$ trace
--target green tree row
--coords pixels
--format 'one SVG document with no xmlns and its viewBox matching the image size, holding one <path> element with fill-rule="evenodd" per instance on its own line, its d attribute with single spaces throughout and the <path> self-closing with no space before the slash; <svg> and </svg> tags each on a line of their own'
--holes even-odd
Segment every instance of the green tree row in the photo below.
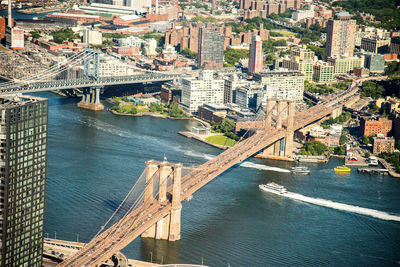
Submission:
<svg viewBox="0 0 400 267">
<path fill-rule="evenodd" d="M 330 118 L 326 120 L 321 123 L 321 126 L 325 129 L 329 128 L 330 125 L 335 124 L 342 124 L 345 122 L 346 122 L 351 119 L 351 113 L 349 112 L 344 112 L 336 118 Z"/>
<path fill-rule="evenodd" d="M 53 37 L 54 42 L 55 42 L 59 44 L 63 43 L 65 41 L 72 41 L 80 37 L 79 34 L 75 34 L 73 30 L 70 28 L 65 28 L 67 29 L 63 29 L 56 31 L 52 32 L 51 34 Z"/>
<path fill-rule="evenodd" d="M 389 30 L 393 30 L 400 29 L 400 9 L 398 8 L 400 4 L 399 0 L 345 0 L 340 1 L 333 2 L 333 6 L 339 6 L 350 12 L 350 13 L 357 14 L 361 12 L 365 12 L 374 15 L 376 20 L 380 21 L 379 26 L 383 27 Z"/>
<path fill-rule="evenodd" d="M 327 150 L 327 146 L 321 142 L 319 141 L 307 141 L 299 151 L 299 155 L 319 156 L 324 154 Z"/>
</svg>

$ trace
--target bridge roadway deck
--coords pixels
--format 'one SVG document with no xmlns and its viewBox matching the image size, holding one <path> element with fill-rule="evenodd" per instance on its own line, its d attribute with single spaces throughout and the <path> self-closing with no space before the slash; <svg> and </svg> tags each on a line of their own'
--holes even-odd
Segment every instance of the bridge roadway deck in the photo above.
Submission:
<svg viewBox="0 0 400 267">
<path fill-rule="evenodd" d="M 172 208 L 171 204 L 168 200 L 161 203 L 155 198 L 151 203 L 144 205 L 130 213 L 124 218 L 109 228 L 81 249 L 78 253 L 58 265 L 61 266 L 93 266 L 98 265 L 118 251 L 122 249 L 147 229 L 170 212 Z M 258 152 L 269 145 L 284 137 L 286 133 L 284 128 L 280 129 L 269 128 L 258 132 L 251 137 L 239 143 L 233 147 L 225 151 L 215 158 L 203 164 L 182 178 L 182 187 L 181 200 L 186 199 L 203 186 L 234 165 L 239 163 Z M 307 110 L 297 114 L 295 121 L 295 129 L 298 129 L 331 113 L 332 108 L 325 106 L 315 106 Z M 172 188 L 167 188 L 170 193 Z"/>
<path fill-rule="evenodd" d="M 171 212 L 172 206 L 169 201 L 160 202 L 155 198 L 152 202 L 144 204 L 138 208 L 130 212 L 122 219 L 93 239 L 78 252 L 76 254 L 60 263 L 59 266 L 95 266 L 108 259 L 116 252 L 122 249 L 146 230 L 162 218 Z M 182 185 L 181 200 L 186 199 L 206 184 L 228 169 L 237 164 L 284 137 L 286 133 L 284 128 L 278 129 L 270 128 L 259 131 L 252 136 L 220 154 L 216 157 L 200 166 L 182 178 Z M 358 83 L 354 83 L 347 91 L 334 98 L 329 102 L 315 106 L 307 110 L 297 113 L 295 117 L 294 130 L 297 130 L 321 118 L 330 114 L 334 109 L 353 96 L 357 91 L 356 87 Z M 168 187 L 168 192 L 172 192 L 172 188 Z"/>
<path fill-rule="evenodd" d="M 166 81 L 175 79 L 184 78 L 185 74 L 174 74 L 170 73 L 166 74 L 153 73 L 149 74 L 140 74 L 128 76 L 110 77 L 104 77 L 97 80 L 83 79 L 57 80 L 41 82 L 26 83 L 21 85 L 2 88 L 0 83 L 0 94 L 8 94 L 23 93 L 45 91 L 58 90 L 78 88 L 84 88 L 96 86 L 105 86 L 116 85 L 129 84 L 151 82 Z"/>
</svg>

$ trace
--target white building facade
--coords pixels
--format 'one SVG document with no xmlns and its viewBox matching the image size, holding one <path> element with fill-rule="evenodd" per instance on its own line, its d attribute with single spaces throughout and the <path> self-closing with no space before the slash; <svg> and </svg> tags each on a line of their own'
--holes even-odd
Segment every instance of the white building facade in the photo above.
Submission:
<svg viewBox="0 0 400 267">
<path fill-rule="evenodd" d="M 190 113 L 195 113 L 198 111 L 198 107 L 204 104 L 223 104 L 224 94 L 224 80 L 220 79 L 214 79 L 214 70 L 203 70 L 198 78 L 199 79 L 182 79 L 182 100 L 181 102 L 185 110 Z"/>
<path fill-rule="evenodd" d="M 83 32 L 83 43 L 88 44 L 97 45 L 101 45 L 102 43 L 102 33 L 98 31 L 89 29 L 84 29 Z"/>
</svg>

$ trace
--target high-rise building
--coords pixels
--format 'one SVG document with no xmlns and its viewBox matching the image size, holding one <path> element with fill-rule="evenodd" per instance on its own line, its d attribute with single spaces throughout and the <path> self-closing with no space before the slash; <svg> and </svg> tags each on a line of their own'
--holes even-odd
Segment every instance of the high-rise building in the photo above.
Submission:
<svg viewBox="0 0 400 267">
<path fill-rule="evenodd" d="M 202 70 L 199 77 L 196 79 L 182 79 L 182 100 L 181 102 L 183 107 L 187 112 L 194 113 L 198 112 L 198 107 L 204 104 L 223 104 L 224 94 L 224 80 L 220 79 L 214 79 L 214 70 Z"/>
<path fill-rule="evenodd" d="M 87 44 L 100 45 L 102 44 L 102 33 L 98 31 L 90 29 L 84 29 L 83 32 L 83 43 Z"/>
<path fill-rule="evenodd" d="M 266 85 L 279 88 L 282 90 L 295 90 L 295 100 L 299 100 L 299 101 L 303 99 L 304 85 L 305 78 L 303 74 L 299 71 L 277 70 L 275 71 L 267 71 L 258 73 L 254 75 L 255 80 L 260 81 L 263 87 Z"/>
<path fill-rule="evenodd" d="M 0 97 L 0 202 L 0 231 L 1 245 L 0 254 L 1 266 L 42 266 L 44 219 L 45 193 L 47 146 L 47 133 L 48 103 L 46 99 L 26 96 Z"/>
<path fill-rule="evenodd" d="M 1 41 L 5 38 L 6 28 L 6 19 L 4 17 L 0 17 L 0 41 Z"/>
<path fill-rule="evenodd" d="M 13 49 L 19 49 L 24 48 L 24 31 L 25 30 L 14 27 L 13 23 L 11 7 L 11 0 L 8 0 L 8 21 L 6 29 L 6 42 L 7 46 Z"/>
<path fill-rule="evenodd" d="M 250 45 L 249 56 L 248 70 L 248 74 L 253 74 L 262 71 L 263 67 L 263 61 L 262 42 L 260 36 L 256 35 L 252 36 L 252 41 Z"/>
<path fill-rule="evenodd" d="M 327 30 L 326 53 L 326 57 L 349 57 L 353 55 L 355 44 L 356 21 L 349 18 L 352 18 L 348 12 L 339 12 L 335 17 L 335 19 L 330 19 L 327 23 Z"/>
<path fill-rule="evenodd" d="M 217 69 L 223 67 L 224 55 L 224 35 L 215 30 L 211 28 L 202 27 L 199 31 L 198 50 L 198 67 L 205 69 Z"/>
<path fill-rule="evenodd" d="M 384 39 L 375 38 L 371 38 L 363 37 L 361 40 L 361 49 L 362 49 L 368 52 L 384 54 L 389 52 L 390 48 L 390 38 Z"/>
<path fill-rule="evenodd" d="M 400 54 L 400 36 L 395 36 L 391 38 L 390 53 L 393 54 Z"/>
</svg>

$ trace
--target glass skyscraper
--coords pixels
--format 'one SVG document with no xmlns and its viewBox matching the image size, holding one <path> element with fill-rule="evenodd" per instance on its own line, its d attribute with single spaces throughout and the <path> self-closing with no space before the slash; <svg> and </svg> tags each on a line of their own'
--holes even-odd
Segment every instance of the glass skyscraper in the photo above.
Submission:
<svg viewBox="0 0 400 267">
<path fill-rule="evenodd" d="M 47 151 L 48 100 L 42 98 L 26 96 L 11 96 L 9 97 L 0 97 L 0 234 L 1 242 L 0 253 L 1 266 L 42 266 L 45 195 L 46 167 Z"/>
</svg>

